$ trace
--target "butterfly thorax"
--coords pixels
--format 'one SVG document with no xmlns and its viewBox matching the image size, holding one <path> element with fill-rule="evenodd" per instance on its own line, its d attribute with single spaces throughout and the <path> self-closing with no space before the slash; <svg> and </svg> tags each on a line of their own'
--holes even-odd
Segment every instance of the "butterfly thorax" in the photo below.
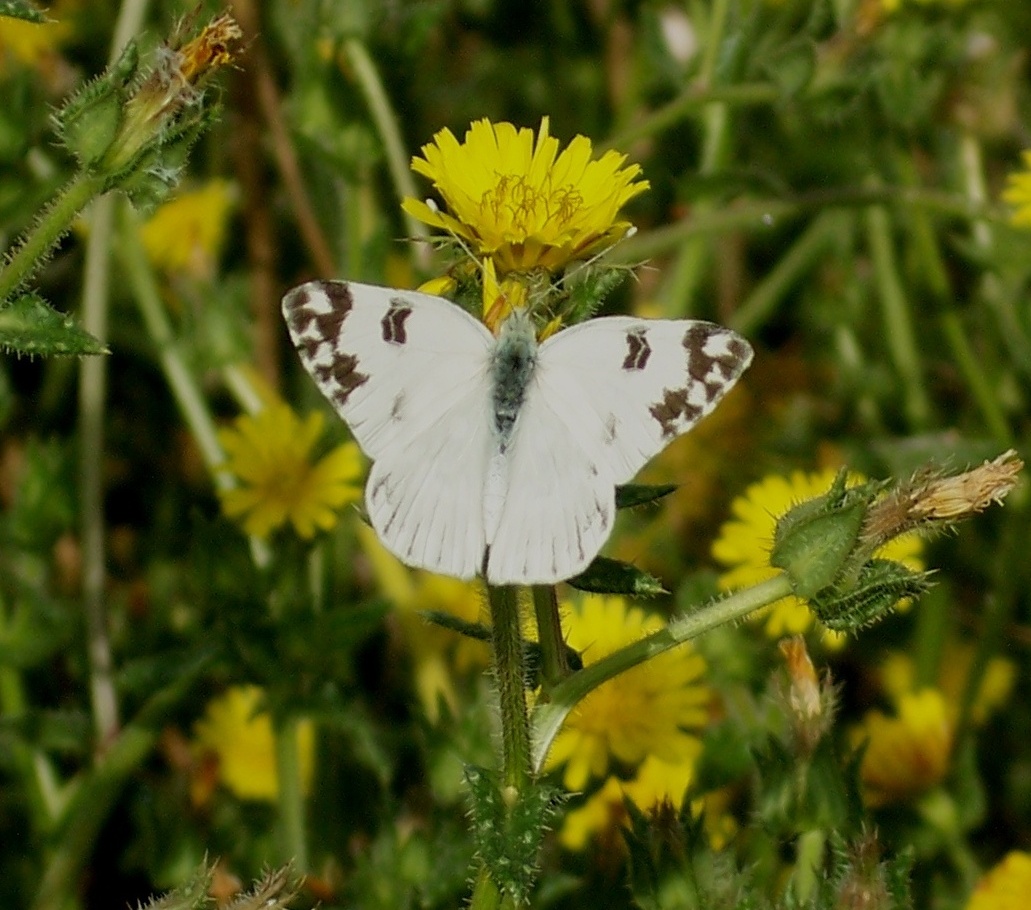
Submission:
<svg viewBox="0 0 1031 910">
<path fill-rule="evenodd" d="M 535 331 L 531 320 L 525 313 L 517 311 L 508 318 L 503 325 L 491 359 L 492 406 L 493 428 L 498 437 L 500 451 L 504 452 L 510 439 L 537 361 L 537 344 Z"/>
</svg>

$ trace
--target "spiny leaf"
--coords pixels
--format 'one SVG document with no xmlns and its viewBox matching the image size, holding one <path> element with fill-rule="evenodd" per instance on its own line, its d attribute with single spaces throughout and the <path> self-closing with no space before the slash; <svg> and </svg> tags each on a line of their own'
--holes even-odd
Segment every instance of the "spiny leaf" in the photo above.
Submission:
<svg viewBox="0 0 1031 910">
<path fill-rule="evenodd" d="M 609 558 L 598 556 L 585 571 L 568 581 L 569 585 L 583 592 L 605 594 L 617 594 L 633 596 L 654 596 L 667 593 L 659 580 L 650 574 L 630 564 Z"/>
<path fill-rule="evenodd" d="M 0 0 L 0 16 L 4 16 L 41 24 L 47 21 L 45 15 L 27 0 Z"/>
<path fill-rule="evenodd" d="M 7 353 L 48 356 L 61 355 L 80 355 L 108 353 L 108 349 L 97 339 L 74 324 L 71 318 L 58 312 L 46 304 L 40 296 L 32 292 L 18 297 L 9 305 L 0 309 L 0 345 Z"/>
<path fill-rule="evenodd" d="M 629 484 L 616 487 L 615 500 L 617 509 L 630 508 L 656 501 L 676 491 L 678 487 L 674 484 L 654 485 L 646 485 Z"/>
<path fill-rule="evenodd" d="M 465 774 L 471 797 L 471 813 L 477 849 L 493 880 L 503 892 L 510 895 L 518 907 L 526 904 L 537 877 L 540 845 L 563 800 L 560 790 L 540 783 L 519 793 L 512 789 L 502 791 L 496 778 L 490 771 L 474 766 L 467 766 Z"/>
</svg>

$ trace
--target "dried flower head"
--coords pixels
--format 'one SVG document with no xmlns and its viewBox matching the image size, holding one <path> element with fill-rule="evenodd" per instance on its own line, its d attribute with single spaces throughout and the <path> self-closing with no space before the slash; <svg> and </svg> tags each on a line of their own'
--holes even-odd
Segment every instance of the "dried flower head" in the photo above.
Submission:
<svg viewBox="0 0 1031 910">
<path fill-rule="evenodd" d="M 999 504 L 1016 485 L 1023 463 L 1012 448 L 991 461 L 954 476 L 933 475 L 926 471 L 917 474 L 910 482 L 901 484 L 886 496 L 871 505 L 866 516 L 861 536 L 865 543 L 876 546 L 909 531 L 952 524 L 985 510 L 992 504 Z"/>
</svg>

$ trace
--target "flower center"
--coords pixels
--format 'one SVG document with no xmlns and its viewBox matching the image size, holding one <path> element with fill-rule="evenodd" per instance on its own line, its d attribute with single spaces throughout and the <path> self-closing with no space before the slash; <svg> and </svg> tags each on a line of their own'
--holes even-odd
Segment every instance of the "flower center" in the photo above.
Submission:
<svg viewBox="0 0 1031 910">
<path fill-rule="evenodd" d="M 525 235 L 531 234 L 553 221 L 562 224 L 569 223 L 583 208 L 583 196 L 573 184 L 567 184 L 557 187 L 538 186 L 528 181 L 525 175 L 515 174 L 497 174 L 495 185 L 483 193 L 480 202 L 481 215 L 493 218 L 496 223 L 508 223 L 515 229 Z"/>
</svg>

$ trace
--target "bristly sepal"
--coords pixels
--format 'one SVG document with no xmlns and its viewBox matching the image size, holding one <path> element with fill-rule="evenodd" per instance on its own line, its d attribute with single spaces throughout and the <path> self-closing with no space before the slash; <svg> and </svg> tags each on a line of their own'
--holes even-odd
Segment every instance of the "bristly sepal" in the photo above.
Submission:
<svg viewBox="0 0 1031 910">
<path fill-rule="evenodd" d="M 932 573 L 914 571 L 895 561 L 875 558 L 863 565 L 857 578 L 848 585 L 830 586 L 808 600 L 810 607 L 822 624 L 835 631 L 853 633 L 871 625 L 893 611 L 901 600 L 917 597 L 930 588 Z"/>
</svg>

